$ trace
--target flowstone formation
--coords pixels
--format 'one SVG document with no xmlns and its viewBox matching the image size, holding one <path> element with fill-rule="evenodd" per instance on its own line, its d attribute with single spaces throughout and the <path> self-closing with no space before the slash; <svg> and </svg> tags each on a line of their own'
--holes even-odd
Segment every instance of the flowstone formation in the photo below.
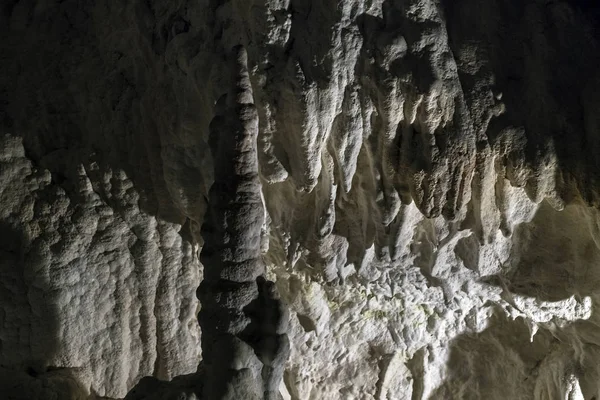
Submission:
<svg viewBox="0 0 600 400">
<path fill-rule="evenodd" d="M 405 399 L 600 399 L 600 290 L 600 182 L 600 144 L 599 5 L 589 0 L 430 0 L 18 1 L 0 6 L 0 395 L 10 399 L 148 399 L 251 398 L 380 400 Z"/>
</svg>

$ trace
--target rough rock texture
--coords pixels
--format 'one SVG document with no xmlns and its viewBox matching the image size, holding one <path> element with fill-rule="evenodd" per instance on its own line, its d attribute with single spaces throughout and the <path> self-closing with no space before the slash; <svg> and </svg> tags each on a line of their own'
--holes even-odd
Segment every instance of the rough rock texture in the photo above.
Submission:
<svg viewBox="0 0 600 400">
<path fill-rule="evenodd" d="M 266 220 L 259 175 L 257 146 L 258 119 L 248 72 L 246 51 L 238 46 L 233 50 L 234 78 L 233 90 L 217 103 L 219 111 L 211 124 L 211 145 L 214 163 L 214 182 L 209 191 L 209 211 L 202 226 L 202 236 L 205 240 L 200 259 L 205 268 L 204 278 L 199 289 L 201 308 L 199 320 L 203 335 L 202 345 L 204 389 L 203 399 L 252 399 L 278 400 L 284 365 L 289 355 L 289 342 L 287 336 L 289 315 L 280 300 L 273 283 L 265 279 L 265 268 L 261 252 L 261 235 Z"/>
<path fill-rule="evenodd" d="M 247 54 L 246 104 L 253 110 L 241 115 L 257 136 L 258 176 L 252 176 L 254 204 L 261 184 L 264 209 L 247 245 L 248 259 L 265 259 L 267 276 L 290 308 L 289 335 L 291 350 L 279 391 L 283 399 L 600 399 L 599 271 L 600 253 L 600 141 L 599 9 L 595 2 L 556 0 L 415 0 L 49 1 L 21 0 L 2 3 L 0 23 L 0 392 L 10 399 L 192 398 L 205 389 L 210 366 L 197 370 L 201 359 L 196 290 L 206 267 L 205 289 L 216 283 L 205 250 L 219 241 L 209 230 L 219 203 L 208 190 L 227 183 L 228 165 L 215 162 L 225 153 L 211 152 L 233 125 L 243 124 L 231 109 L 247 107 L 220 98 L 231 89 L 230 49 L 243 44 Z M 242 220 L 259 209 L 228 216 Z M 257 351 L 255 368 L 268 364 Z M 253 280 L 263 272 L 249 266 Z"/>
</svg>

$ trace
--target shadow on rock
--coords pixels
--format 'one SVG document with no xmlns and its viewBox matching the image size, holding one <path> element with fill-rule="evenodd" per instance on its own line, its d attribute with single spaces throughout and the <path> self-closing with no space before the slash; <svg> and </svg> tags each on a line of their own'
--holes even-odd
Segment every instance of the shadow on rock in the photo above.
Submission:
<svg viewBox="0 0 600 400">
<path fill-rule="evenodd" d="M 138 384 L 128 393 L 124 400 L 200 400 L 203 388 L 203 375 L 201 371 L 197 373 L 183 376 L 179 376 L 168 382 L 159 380 L 152 377 L 148 377 L 142 378 Z"/>
<path fill-rule="evenodd" d="M 507 275 L 509 282 L 508 289 L 513 293 L 524 295 L 546 301 L 556 301 L 566 299 L 573 295 L 581 297 L 593 294 L 600 284 L 600 246 L 598 239 L 600 232 L 598 214 L 594 209 L 581 205 L 569 205 L 562 211 L 555 210 L 547 202 L 543 202 L 531 222 L 520 225 L 513 234 L 513 249 L 515 264 L 511 266 Z"/>
<path fill-rule="evenodd" d="M 59 311 L 47 289 L 48 282 L 35 273 L 36 266 L 35 259 L 37 254 L 27 254 L 24 249 L 24 241 L 23 232 L 17 227 L 5 221 L 0 221 L 0 305 L 0 325 L 2 329 L 0 335 L 0 392 L 5 400 L 23 400 L 48 398 L 73 399 L 87 399 L 87 393 L 82 387 L 73 369 L 55 367 L 56 357 L 60 349 L 59 336 Z"/>
<path fill-rule="evenodd" d="M 510 320 L 495 316 L 489 328 L 478 334 L 462 334 L 452 342 L 447 366 L 448 370 L 446 379 L 429 398 L 429 400 L 457 400 L 500 399 L 529 400 L 533 398 L 536 369 L 547 355 L 554 339 L 547 331 L 537 333 L 532 344 L 529 330 L 522 319 Z"/>
</svg>

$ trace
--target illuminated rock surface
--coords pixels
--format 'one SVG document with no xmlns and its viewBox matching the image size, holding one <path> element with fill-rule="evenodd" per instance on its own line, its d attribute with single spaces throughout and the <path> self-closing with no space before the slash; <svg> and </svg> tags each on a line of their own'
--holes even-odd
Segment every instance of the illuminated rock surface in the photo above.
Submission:
<svg viewBox="0 0 600 400">
<path fill-rule="evenodd" d="M 4 4 L 0 14 L 0 363 L 0 392 L 10 399 L 201 399 L 208 369 L 200 368 L 202 313 L 196 292 L 204 275 L 206 247 L 218 242 L 205 222 L 221 204 L 208 190 L 227 176 L 211 149 L 227 129 L 248 118 L 250 136 L 257 137 L 258 176 L 243 175 L 254 189 L 252 200 L 264 213 L 251 208 L 230 218 L 256 223 L 244 250 L 261 266 L 251 280 L 265 274 L 288 307 L 290 352 L 279 391 L 284 399 L 600 399 L 600 211 L 600 35 L 600 12 L 593 1 L 364 0 L 108 1 L 21 1 Z M 241 44 L 245 50 L 243 95 L 235 101 L 223 99 L 239 66 L 231 62 L 231 49 Z M 258 352 L 252 357 L 257 372 L 270 362 Z M 265 328 L 258 338 L 281 335 L 284 330 Z"/>
</svg>

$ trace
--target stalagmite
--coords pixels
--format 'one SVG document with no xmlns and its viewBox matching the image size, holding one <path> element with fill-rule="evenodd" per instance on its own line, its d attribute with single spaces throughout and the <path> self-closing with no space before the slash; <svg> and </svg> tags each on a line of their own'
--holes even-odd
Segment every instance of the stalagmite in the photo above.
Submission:
<svg viewBox="0 0 600 400">
<path fill-rule="evenodd" d="M 204 278 L 198 292 L 201 305 L 199 320 L 203 332 L 202 351 L 205 374 L 204 399 L 256 399 L 277 400 L 285 362 L 289 354 L 289 343 L 286 335 L 288 315 L 279 298 L 273 283 L 265 279 L 265 268 L 261 252 L 261 230 L 265 222 L 257 155 L 258 115 L 254 102 L 247 66 L 247 53 L 241 46 L 234 49 L 234 88 L 217 104 L 221 108 L 211 123 L 211 146 L 214 162 L 214 182 L 209 191 L 209 209 L 202 228 L 204 243 L 200 259 L 204 266 Z"/>
<path fill-rule="evenodd" d="M 0 7 L 0 400 L 216 400 L 233 399 L 306 400 L 497 400 L 600 399 L 600 35 L 600 2 L 591 0 L 7 0 Z"/>
</svg>

